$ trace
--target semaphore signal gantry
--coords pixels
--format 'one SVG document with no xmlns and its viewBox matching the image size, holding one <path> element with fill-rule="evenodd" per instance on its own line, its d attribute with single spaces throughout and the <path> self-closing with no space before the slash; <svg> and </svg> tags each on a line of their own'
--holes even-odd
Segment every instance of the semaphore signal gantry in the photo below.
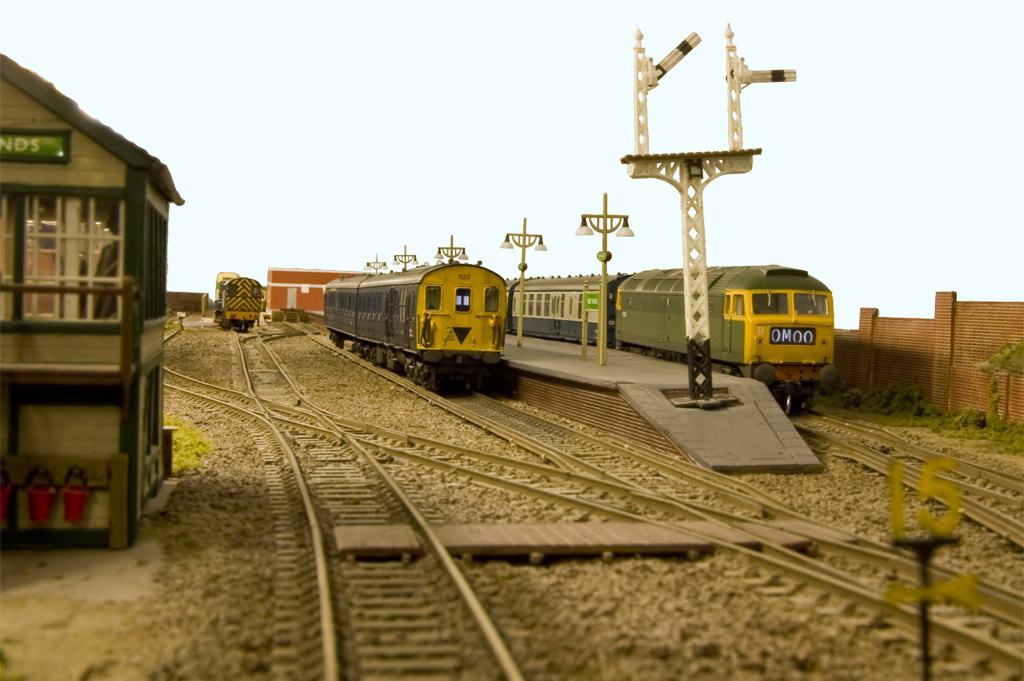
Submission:
<svg viewBox="0 0 1024 681">
<path fill-rule="evenodd" d="M 730 24 L 726 32 L 729 135 L 729 151 L 721 151 L 650 154 L 648 93 L 659 84 L 664 76 L 701 42 L 700 36 L 693 32 L 656 65 L 648 58 L 642 44 L 643 34 L 638 28 L 635 34 L 634 61 L 634 154 L 621 157 L 630 177 L 660 179 L 674 186 L 681 195 L 683 237 L 684 291 L 690 398 L 692 405 L 707 408 L 722 406 L 713 396 L 706 249 L 703 203 L 703 191 L 710 182 L 722 175 L 744 173 L 752 169 L 753 156 L 761 154 L 761 149 L 742 149 L 740 93 L 748 84 L 760 82 L 790 82 L 796 79 L 795 71 L 751 71 L 736 53 Z"/>
</svg>

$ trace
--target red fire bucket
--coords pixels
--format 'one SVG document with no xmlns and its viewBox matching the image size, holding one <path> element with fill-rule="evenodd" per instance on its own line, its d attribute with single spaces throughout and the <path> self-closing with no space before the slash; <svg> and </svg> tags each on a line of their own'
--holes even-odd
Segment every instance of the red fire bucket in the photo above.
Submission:
<svg viewBox="0 0 1024 681">
<path fill-rule="evenodd" d="M 42 468 L 36 468 L 29 477 L 29 483 L 26 489 L 29 509 L 29 515 L 31 522 L 39 524 L 44 523 L 48 520 L 53 498 L 56 491 L 52 483 L 52 477 L 48 471 Z M 38 478 L 43 478 L 46 482 L 40 483 L 34 481 Z"/>
<path fill-rule="evenodd" d="M 64 519 L 68 522 L 75 523 L 82 519 L 88 495 L 87 481 L 85 473 L 80 468 L 74 467 L 67 474 L 62 491 L 62 495 L 64 510 Z M 77 477 L 79 484 L 71 484 Z"/>
</svg>

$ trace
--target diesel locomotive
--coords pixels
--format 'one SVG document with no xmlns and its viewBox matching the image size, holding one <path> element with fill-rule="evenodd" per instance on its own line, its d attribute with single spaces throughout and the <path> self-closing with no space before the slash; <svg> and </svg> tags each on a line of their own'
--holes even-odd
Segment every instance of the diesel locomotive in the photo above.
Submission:
<svg viewBox="0 0 1024 681">
<path fill-rule="evenodd" d="M 240 276 L 233 272 L 222 272 L 217 275 L 215 286 L 214 321 L 223 328 L 244 332 L 249 331 L 258 319 L 264 308 L 263 287 L 256 280 Z"/>
<path fill-rule="evenodd" d="M 712 356 L 716 371 L 756 379 L 766 384 L 788 413 L 798 411 L 821 387 L 835 384 L 840 378 L 834 362 L 834 322 L 831 291 L 805 270 L 774 266 L 708 267 L 709 308 Z M 674 361 L 686 362 L 685 312 L 682 269 L 654 269 L 630 275 L 609 276 L 608 341 L 612 347 Z M 582 285 L 585 278 L 593 288 L 599 287 L 599 277 L 569 277 L 528 280 L 526 287 L 523 335 L 580 342 L 583 325 Z M 596 320 L 588 323 L 588 340 L 596 339 Z M 507 326 L 509 333 L 517 331 L 513 315 Z M 509 305 L 518 300 L 513 289 Z"/>
<path fill-rule="evenodd" d="M 482 266 L 450 262 L 446 264 L 419 267 L 398 273 L 367 275 L 334 280 L 325 286 L 324 320 L 333 342 L 340 346 L 350 340 L 354 352 L 378 365 L 407 375 L 419 385 L 434 391 L 452 388 L 478 389 L 486 382 L 489 367 L 498 363 L 504 348 L 504 322 L 506 311 L 506 284 L 498 274 Z"/>
</svg>

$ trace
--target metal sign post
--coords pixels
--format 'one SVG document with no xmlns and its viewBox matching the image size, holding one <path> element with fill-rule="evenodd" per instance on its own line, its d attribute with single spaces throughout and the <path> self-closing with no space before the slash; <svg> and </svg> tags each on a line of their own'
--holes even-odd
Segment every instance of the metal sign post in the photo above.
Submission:
<svg viewBox="0 0 1024 681">
<path fill-rule="evenodd" d="M 407 246 L 403 246 L 403 254 L 395 254 L 392 266 L 395 267 L 401 266 L 404 273 L 406 271 L 409 264 L 416 265 L 418 264 L 417 257 L 415 254 L 407 254 Z"/>
<path fill-rule="evenodd" d="M 388 263 L 379 260 L 379 256 L 375 255 L 375 260 L 367 262 L 364 271 L 369 272 L 376 274 L 388 267 Z"/>
<path fill-rule="evenodd" d="M 607 264 L 611 259 L 612 255 L 607 249 L 607 234 L 617 231 L 617 236 L 624 237 L 630 237 L 635 236 L 628 224 L 628 215 L 616 215 L 608 213 L 608 193 L 603 193 L 603 214 L 581 214 L 581 226 L 576 231 L 577 236 L 592 235 L 595 229 L 602 235 L 602 248 L 597 254 L 597 258 L 601 263 L 601 280 L 599 292 L 600 298 L 598 315 L 597 352 L 597 365 L 602 366 L 606 365 L 607 335 Z"/>
<path fill-rule="evenodd" d="M 511 249 L 514 245 L 521 249 L 521 261 L 518 267 L 520 273 L 519 286 L 519 294 L 517 306 L 517 346 L 522 346 L 524 308 L 525 300 L 525 273 L 527 269 L 526 256 L 526 249 L 537 243 L 535 250 L 542 252 L 547 250 L 543 243 L 543 237 L 539 234 L 528 234 L 526 230 L 527 218 L 523 218 L 523 233 L 507 233 L 505 240 L 499 247 L 505 249 Z"/>
</svg>

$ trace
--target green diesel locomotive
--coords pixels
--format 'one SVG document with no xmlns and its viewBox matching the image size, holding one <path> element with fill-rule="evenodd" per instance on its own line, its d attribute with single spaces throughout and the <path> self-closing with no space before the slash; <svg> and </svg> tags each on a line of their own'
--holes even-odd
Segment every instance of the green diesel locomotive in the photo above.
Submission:
<svg viewBox="0 0 1024 681">
<path fill-rule="evenodd" d="M 831 291 L 822 283 L 804 270 L 773 266 L 708 267 L 708 296 L 712 355 L 717 371 L 756 379 L 766 384 L 789 413 L 799 410 L 821 385 L 828 386 L 840 380 L 838 371 L 834 365 L 834 322 Z M 618 286 L 616 305 L 616 347 L 676 361 L 685 361 L 686 343 L 682 269 L 661 270 L 657 269 L 633 274 Z"/>
</svg>

